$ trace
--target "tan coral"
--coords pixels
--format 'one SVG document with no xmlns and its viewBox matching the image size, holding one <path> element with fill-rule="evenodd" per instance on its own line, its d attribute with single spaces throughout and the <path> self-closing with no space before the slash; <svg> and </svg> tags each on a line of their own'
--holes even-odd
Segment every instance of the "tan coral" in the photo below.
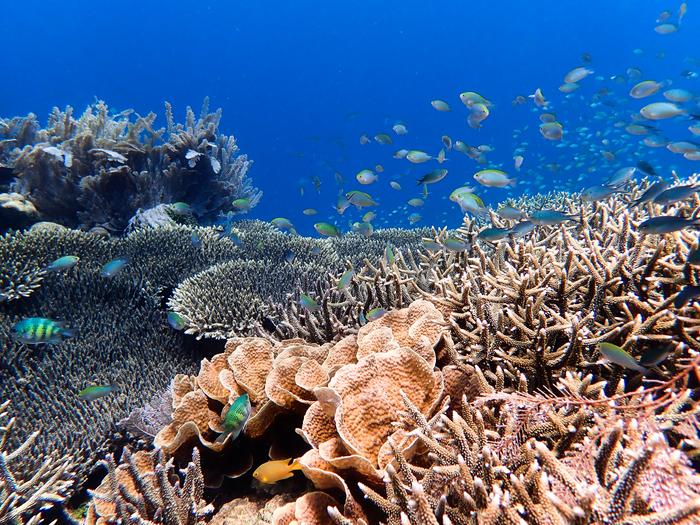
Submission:
<svg viewBox="0 0 700 525">
<path fill-rule="evenodd" d="M 357 355 L 358 359 L 373 353 L 387 351 L 399 347 L 407 347 L 414 350 L 434 367 L 435 361 L 434 347 L 446 330 L 446 324 L 442 315 L 432 303 L 426 300 L 416 300 L 407 308 L 390 311 L 378 319 L 367 324 L 358 330 L 357 339 L 358 348 Z"/>
<path fill-rule="evenodd" d="M 303 495 L 294 502 L 289 503 L 284 506 L 279 508 L 273 513 L 272 520 L 272 525 L 324 525 L 329 523 L 330 519 L 327 510 L 329 506 L 333 507 L 338 505 L 335 499 L 323 492 L 316 491 Z"/>
<path fill-rule="evenodd" d="M 209 431 L 210 422 L 219 420 L 219 415 L 210 409 L 208 398 L 202 390 L 195 390 L 184 395 L 180 403 L 173 411 L 171 423 L 159 431 L 154 440 L 154 444 L 169 454 L 174 454 L 177 449 L 193 437 L 197 435 L 204 444 L 208 441 L 201 436 Z M 213 447 L 219 449 L 224 447 Z"/>
<path fill-rule="evenodd" d="M 228 364 L 238 385 L 250 395 L 251 402 L 256 404 L 267 400 L 265 393 L 265 385 L 266 379 L 272 369 L 274 354 L 272 346 L 266 339 L 258 338 L 230 339 L 226 345 L 227 351 L 235 345 L 235 349 L 230 354 L 228 358 Z"/>
</svg>

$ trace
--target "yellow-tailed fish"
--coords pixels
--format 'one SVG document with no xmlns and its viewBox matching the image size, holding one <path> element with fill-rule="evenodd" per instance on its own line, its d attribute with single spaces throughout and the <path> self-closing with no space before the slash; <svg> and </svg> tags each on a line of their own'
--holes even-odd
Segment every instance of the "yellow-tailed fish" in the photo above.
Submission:
<svg viewBox="0 0 700 525">
<path fill-rule="evenodd" d="M 301 466 L 298 461 L 291 458 L 287 459 L 269 461 L 259 466 L 253 473 L 253 477 L 260 482 L 266 484 L 273 484 L 279 481 L 293 477 L 293 472 L 296 470 L 301 470 Z"/>
</svg>

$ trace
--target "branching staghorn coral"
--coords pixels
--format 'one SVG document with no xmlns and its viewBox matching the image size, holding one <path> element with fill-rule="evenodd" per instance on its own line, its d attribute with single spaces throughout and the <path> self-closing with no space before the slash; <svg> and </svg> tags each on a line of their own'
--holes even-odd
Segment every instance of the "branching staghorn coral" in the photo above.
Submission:
<svg viewBox="0 0 700 525">
<path fill-rule="evenodd" d="M 15 177 L 11 190 L 27 197 L 42 218 L 73 227 L 89 228 L 98 225 L 116 232 L 121 232 L 138 209 L 148 209 L 163 203 L 188 202 L 199 219 L 212 220 L 220 213 L 231 209 L 232 199 L 249 198 L 253 207 L 262 195 L 251 184 L 247 176 L 250 163 L 245 155 L 239 155 L 234 137 L 220 134 L 218 130 L 221 112 L 210 113 L 206 98 L 198 119 L 189 107 L 184 124 L 175 123 L 170 105 L 166 104 L 167 128 L 154 130 L 155 113 L 133 119 L 131 109 L 114 115 L 103 101 L 97 102 L 76 118 L 70 105 L 64 112 L 55 107 L 45 129 L 38 129 L 34 115 L 14 121 L 0 130 L 0 138 L 5 138 L 0 157 L 12 167 Z"/>
<path fill-rule="evenodd" d="M 179 476 L 171 459 L 167 461 L 161 451 L 148 452 L 140 451 L 133 453 L 126 447 L 122 455 L 121 461 L 118 465 L 111 454 L 104 463 L 108 470 L 108 474 L 99 487 L 91 492 L 92 499 L 84 525 L 115 525 L 123 523 L 133 523 L 175 525 L 191 525 L 208 523 L 215 509 L 203 499 L 204 486 L 198 451 L 194 450 L 192 459 Z"/>
<path fill-rule="evenodd" d="M 449 418 L 446 413 L 432 422 L 416 416 L 416 410 L 407 398 L 402 424 L 415 430 L 426 453 L 413 456 L 415 461 L 408 460 L 401 451 L 394 448 L 395 463 L 386 467 L 385 496 L 364 485 L 360 487 L 369 499 L 385 513 L 388 524 L 460 523 L 467 524 L 505 523 L 538 525 L 619 523 L 629 524 L 696 523 L 700 517 L 700 478 L 682 453 L 670 447 L 653 419 L 631 420 L 619 419 L 612 413 L 606 417 L 586 408 L 577 408 L 567 424 L 566 415 L 553 413 L 509 399 L 504 395 L 496 405 L 489 401 L 472 406 L 464 405 Z"/>
<path fill-rule="evenodd" d="M 58 459 L 55 454 L 42 453 L 36 457 L 38 466 L 35 472 L 19 474 L 15 466 L 19 459 L 31 449 L 40 431 L 34 432 L 13 450 L 10 449 L 11 435 L 17 420 L 13 418 L 9 419 L 9 401 L 0 404 L 0 525 L 29 525 L 41 522 L 41 511 L 49 509 L 64 502 L 73 483 L 69 458 Z"/>
</svg>

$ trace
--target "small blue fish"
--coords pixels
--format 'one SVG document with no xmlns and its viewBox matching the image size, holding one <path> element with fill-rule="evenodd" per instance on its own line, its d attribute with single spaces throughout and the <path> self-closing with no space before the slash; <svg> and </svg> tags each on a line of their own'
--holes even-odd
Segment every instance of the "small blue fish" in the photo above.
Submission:
<svg viewBox="0 0 700 525">
<path fill-rule="evenodd" d="M 529 217 L 531 222 L 537 225 L 557 225 L 567 221 L 578 221 L 578 217 L 574 215 L 568 215 L 560 211 L 548 209 L 534 211 Z"/>
<path fill-rule="evenodd" d="M 529 221 L 521 221 L 512 227 L 509 234 L 514 238 L 518 238 L 522 237 L 535 230 L 536 226 L 533 222 Z"/>
<path fill-rule="evenodd" d="M 486 228 L 480 232 L 476 237 L 482 240 L 490 242 L 494 242 L 503 239 L 507 237 L 511 231 L 510 229 L 502 228 Z"/>
<path fill-rule="evenodd" d="M 668 186 L 668 182 L 664 180 L 661 180 L 654 183 L 637 199 L 632 202 L 632 207 L 633 207 L 649 202 L 653 201 L 658 195 L 665 191 Z"/>
<path fill-rule="evenodd" d="M 191 245 L 195 248 L 197 248 L 201 247 L 202 243 L 202 241 L 200 237 L 197 232 L 193 231 L 190 237 L 191 241 Z"/>
<path fill-rule="evenodd" d="M 252 409 L 248 394 L 244 393 L 235 400 L 223 416 L 223 432 L 216 438 L 216 443 L 224 443 L 230 435 L 233 441 L 239 436 L 250 416 Z"/>
<path fill-rule="evenodd" d="M 295 253 L 291 250 L 287 250 L 284 254 L 283 256 L 285 261 L 289 263 L 292 263 L 295 259 L 296 257 Z"/>
<path fill-rule="evenodd" d="M 689 227 L 700 226 L 700 218 L 695 218 L 687 219 L 677 216 L 658 216 L 647 219 L 638 225 L 638 231 L 645 234 L 664 234 L 679 231 Z"/>
<path fill-rule="evenodd" d="M 118 258 L 108 262 L 103 266 L 101 270 L 100 275 L 105 278 L 113 278 L 122 271 L 125 266 L 129 263 L 128 259 L 124 258 Z"/>
<path fill-rule="evenodd" d="M 670 204 L 688 199 L 689 198 L 696 193 L 700 191 L 700 185 L 689 184 L 691 185 L 681 185 L 669 188 L 663 191 L 654 198 L 653 202 L 657 204 Z"/>
<path fill-rule="evenodd" d="M 90 386 L 82 390 L 78 393 L 78 397 L 83 400 L 88 401 L 93 401 L 102 397 L 106 396 L 110 394 L 116 390 L 114 386 L 108 385 L 93 385 L 95 386 Z"/>
<path fill-rule="evenodd" d="M 178 330 L 183 330 L 186 325 L 186 320 L 183 316 L 178 313 L 170 310 L 167 314 L 167 320 L 169 324 L 173 329 Z"/>
<path fill-rule="evenodd" d="M 11 336 L 16 340 L 26 344 L 57 344 L 74 335 L 72 331 L 63 327 L 61 323 L 45 318 L 27 318 L 15 324 L 11 329 Z"/>
<path fill-rule="evenodd" d="M 76 265 L 79 261 L 79 257 L 73 255 L 69 255 L 58 258 L 45 267 L 47 271 L 51 272 L 70 269 Z"/>
</svg>

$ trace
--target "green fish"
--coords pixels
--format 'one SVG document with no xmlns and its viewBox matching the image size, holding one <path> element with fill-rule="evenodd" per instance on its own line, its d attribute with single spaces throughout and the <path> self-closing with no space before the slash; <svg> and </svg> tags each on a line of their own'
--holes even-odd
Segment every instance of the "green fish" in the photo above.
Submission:
<svg viewBox="0 0 700 525">
<path fill-rule="evenodd" d="M 443 249 L 443 246 L 439 243 L 433 240 L 429 239 L 422 239 L 422 244 L 424 248 L 430 251 L 439 251 Z"/>
<path fill-rule="evenodd" d="M 354 272 L 351 268 L 343 273 L 338 282 L 337 287 L 342 290 L 347 288 L 352 280 Z"/>
<path fill-rule="evenodd" d="M 366 238 L 369 238 L 372 234 L 374 230 L 373 225 L 369 222 L 355 222 L 352 226 L 352 231 L 361 235 Z"/>
<path fill-rule="evenodd" d="M 387 264 L 391 266 L 391 265 L 395 264 L 396 260 L 394 252 L 392 247 L 389 243 L 385 246 L 384 253 L 384 258 Z"/>
<path fill-rule="evenodd" d="M 369 194 L 356 190 L 346 193 L 346 198 L 349 203 L 359 208 L 363 207 L 376 206 L 377 204 L 372 198 Z"/>
<path fill-rule="evenodd" d="M 124 258 L 118 258 L 110 261 L 103 265 L 101 270 L 100 275 L 105 278 L 112 278 L 119 274 L 128 263 L 128 259 Z"/>
<path fill-rule="evenodd" d="M 315 229 L 320 235 L 332 237 L 340 237 L 341 233 L 339 229 L 335 226 L 331 224 L 323 222 L 320 222 L 313 225 Z"/>
<path fill-rule="evenodd" d="M 16 340 L 26 344 L 57 344 L 68 338 L 73 337 L 73 332 L 63 327 L 61 323 L 45 318 L 32 317 L 34 318 L 27 318 L 15 324 L 11 329 L 11 336 Z"/>
<path fill-rule="evenodd" d="M 233 441 L 239 436 L 250 416 L 252 408 L 250 402 L 248 394 L 244 393 L 233 402 L 226 413 L 223 417 L 223 432 L 216 438 L 216 443 L 224 443 L 230 435 Z"/>
<path fill-rule="evenodd" d="M 379 307 L 381 308 L 376 308 L 371 310 L 367 312 L 366 316 L 366 320 L 369 321 L 373 321 L 380 318 L 381 317 L 385 314 L 386 314 L 386 309 Z"/>
<path fill-rule="evenodd" d="M 183 316 L 178 313 L 170 310 L 167 314 L 167 320 L 169 324 L 173 329 L 178 330 L 183 330 L 186 324 L 186 320 Z"/>
<path fill-rule="evenodd" d="M 184 202 L 176 202 L 171 204 L 170 205 L 170 210 L 178 215 L 192 215 L 192 209 L 190 205 Z"/>
<path fill-rule="evenodd" d="M 467 250 L 468 244 L 462 240 L 452 237 L 448 237 L 444 242 L 444 247 L 451 251 L 459 252 Z"/>
<path fill-rule="evenodd" d="M 50 263 L 46 268 L 47 271 L 51 272 L 70 269 L 76 265 L 79 261 L 79 257 L 72 255 L 68 255 L 59 258 Z"/>
<path fill-rule="evenodd" d="M 241 198 L 232 201 L 232 205 L 234 209 L 241 212 L 245 212 L 250 211 L 251 207 L 251 202 L 250 198 Z"/>
<path fill-rule="evenodd" d="M 611 343 L 603 342 L 599 344 L 599 349 L 601 353 L 606 360 L 618 365 L 644 374 L 648 371 L 648 369 L 639 364 L 629 353 L 620 347 Z"/>
<path fill-rule="evenodd" d="M 78 393 L 78 397 L 83 400 L 88 401 L 93 401 L 102 397 L 104 397 L 110 394 L 116 390 L 114 386 L 108 385 L 94 385 L 86 388 L 82 390 Z"/>
<path fill-rule="evenodd" d="M 314 311 L 318 310 L 319 306 L 317 302 L 313 298 L 306 294 L 301 293 L 300 297 L 299 304 L 305 309 L 310 312 L 314 312 Z"/>
<path fill-rule="evenodd" d="M 271 219 L 271 224 L 272 224 L 281 231 L 288 231 L 291 233 L 296 233 L 295 229 L 292 223 L 288 219 L 281 217 Z"/>
</svg>

